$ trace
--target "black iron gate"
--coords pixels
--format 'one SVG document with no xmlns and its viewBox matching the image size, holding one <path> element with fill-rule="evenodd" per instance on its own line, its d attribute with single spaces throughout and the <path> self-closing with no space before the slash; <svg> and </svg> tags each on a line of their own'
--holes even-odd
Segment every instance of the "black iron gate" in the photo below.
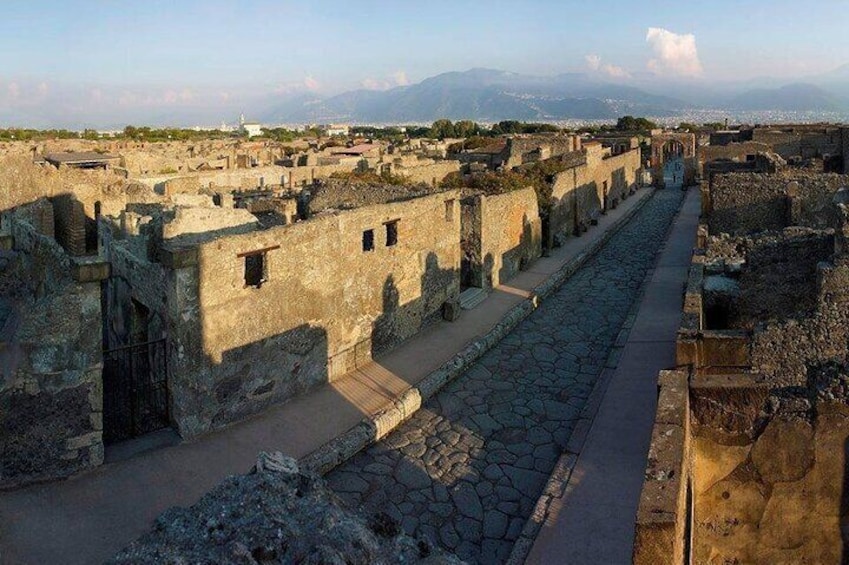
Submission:
<svg viewBox="0 0 849 565">
<path fill-rule="evenodd" d="M 169 426 L 166 348 L 166 339 L 155 341 L 131 345 L 110 350 L 104 352 L 103 379 L 103 425 L 104 441 L 108 443 L 130 438 Z"/>
</svg>

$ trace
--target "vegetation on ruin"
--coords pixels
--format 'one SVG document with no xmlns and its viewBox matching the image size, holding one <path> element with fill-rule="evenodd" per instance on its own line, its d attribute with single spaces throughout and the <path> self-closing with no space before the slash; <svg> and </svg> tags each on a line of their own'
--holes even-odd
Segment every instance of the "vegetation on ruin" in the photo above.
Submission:
<svg viewBox="0 0 849 565">
<path fill-rule="evenodd" d="M 392 174 L 388 172 L 384 172 L 378 173 L 373 170 L 360 171 L 344 172 L 338 171 L 331 174 L 330 178 L 335 179 L 361 183 L 374 184 L 386 184 L 400 186 L 407 186 L 415 184 L 406 177 Z"/>
<path fill-rule="evenodd" d="M 468 150 L 472 150 L 487 146 L 493 143 L 493 139 L 491 137 L 473 136 L 462 141 L 450 144 L 447 149 L 448 153 L 457 153 Z"/>
<path fill-rule="evenodd" d="M 529 187 L 533 187 L 536 193 L 540 216 L 547 217 L 551 207 L 551 200 L 554 177 L 568 168 L 567 164 L 558 159 L 547 159 L 515 170 L 495 172 L 489 171 L 482 173 L 470 175 L 464 175 L 460 173 L 452 173 L 443 180 L 440 186 L 444 188 L 466 188 L 483 191 L 487 194 L 500 194 Z"/>
<path fill-rule="evenodd" d="M 140 127 L 129 125 L 119 134 L 115 135 L 115 138 L 131 139 L 137 141 L 157 142 L 164 141 L 185 141 L 211 139 L 222 139 L 230 137 L 228 133 L 215 129 L 206 130 L 202 129 L 172 128 L 153 128 L 145 126 Z"/>
</svg>

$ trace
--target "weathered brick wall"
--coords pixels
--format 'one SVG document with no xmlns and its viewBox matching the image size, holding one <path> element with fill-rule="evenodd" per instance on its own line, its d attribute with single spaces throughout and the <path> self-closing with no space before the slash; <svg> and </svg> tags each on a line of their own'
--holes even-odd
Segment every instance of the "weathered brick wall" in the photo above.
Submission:
<svg viewBox="0 0 849 565">
<path fill-rule="evenodd" d="M 800 319 L 770 321 L 755 331 L 752 337 L 751 357 L 753 370 L 757 372 L 772 386 L 798 386 L 806 383 L 809 369 L 829 361 L 849 362 L 849 265 L 836 266 L 826 263 L 819 266 L 815 310 L 809 315 Z"/>
<path fill-rule="evenodd" d="M 86 254 L 86 216 L 82 203 L 69 193 L 52 198 L 54 213 L 54 234 L 57 242 L 72 256 L 81 256 Z"/>
<path fill-rule="evenodd" d="M 12 313 L 4 329 L 0 328 L 0 452 L 0 488 L 17 486 L 30 482 L 68 476 L 103 462 L 102 426 L 102 378 L 100 287 L 98 283 L 77 283 L 70 278 L 70 263 L 55 241 L 41 235 L 26 222 L 16 221 L 13 226 L 15 245 L 15 266 L 6 266 L 18 277 L 26 276 L 28 293 L 15 298 Z"/>
<path fill-rule="evenodd" d="M 289 398 L 317 384 L 331 380 L 370 360 L 373 354 L 389 349 L 440 316 L 443 303 L 459 296 L 460 213 L 447 214 L 446 202 L 460 198 L 456 190 L 406 201 L 368 207 L 335 214 L 320 215 L 308 221 L 254 233 L 222 237 L 198 247 L 196 264 L 168 271 L 169 336 L 172 343 L 171 369 L 174 415 L 182 435 L 191 436 L 251 414 L 274 402 Z M 245 285 L 245 258 L 238 255 L 266 249 L 267 280 L 258 288 Z M 397 244 L 388 247 L 386 222 L 397 221 Z M 374 250 L 363 251 L 364 231 L 373 230 Z"/>
</svg>

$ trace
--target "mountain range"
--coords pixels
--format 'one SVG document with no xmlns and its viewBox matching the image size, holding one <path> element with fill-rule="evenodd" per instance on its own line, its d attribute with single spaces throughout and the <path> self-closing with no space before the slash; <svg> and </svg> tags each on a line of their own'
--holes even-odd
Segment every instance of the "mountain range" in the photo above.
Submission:
<svg viewBox="0 0 849 565">
<path fill-rule="evenodd" d="M 569 73 L 546 77 L 533 76 L 491 69 L 476 68 L 463 72 L 449 72 L 428 78 L 418 83 L 385 90 L 354 90 L 326 97 L 303 93 L 286 98 L 269 100 L 266 108 L 259 117 L 265 122 L 278 123 L 327 122 L 376 123 L 428 123 L 440 118 L 465 119 L 488 122 L 510 119 L 529 121 L 588 120 L 610 120 L 626 114 L 659 117 L 681 116 L 699 110 L 718 110 L 731 112 L 822 112 L 841 113 L 849 111 L 849 64 L 827 74 L 813 77 L 810 81 L 780 84 L 768 79 L 734 83 L 713 83 L 694 81 L 677 84 L 650 76 L 639 76 L 615 81 L 586 73 Z"/>
</svg>

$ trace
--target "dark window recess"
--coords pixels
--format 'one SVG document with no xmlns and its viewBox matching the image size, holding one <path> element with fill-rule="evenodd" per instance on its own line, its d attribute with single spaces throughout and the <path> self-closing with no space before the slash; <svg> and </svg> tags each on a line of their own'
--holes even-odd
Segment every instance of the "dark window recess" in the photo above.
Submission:
<svg viewBox="0 0 849 565">
<path fill-rule="evenodd" d="M 386 246 L 389 247 L 396 245 L 398 240 L 398 224 L 397 220 L 385 224 L 386 230 Z"/>
<path fill-rule="evenodd" d="M 363 251 L 370 251 L 374 250 L 374 230 L 369 229 L 364 231 L 362 239 L 362 245 Z"/>
<path fill-rule="evenodd" d="M 245 281 L 245 285 L 259 288 L 267 279 L 266 263 L 265 253 L 258 253 L 245 256 L 245 270 L 244 275 Z"/>
<path fill-rule="evenodd" d="M 452 222 L 454 218 L 454 202 L 456 202 L 452 199 L 445 201 L 445 220 L 448 222 Z"/>
</svg>

